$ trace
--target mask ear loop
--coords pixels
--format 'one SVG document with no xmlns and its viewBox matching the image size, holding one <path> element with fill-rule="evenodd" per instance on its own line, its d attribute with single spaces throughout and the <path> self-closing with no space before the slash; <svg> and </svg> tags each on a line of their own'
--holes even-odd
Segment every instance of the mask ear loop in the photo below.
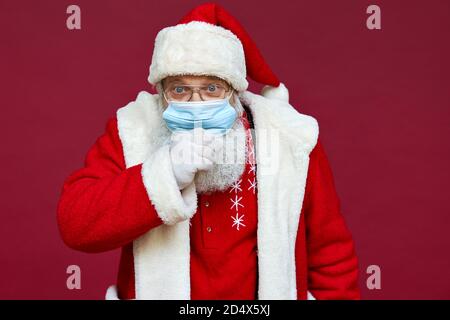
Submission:
<svg viewBox="0 0 450 320">
<path fill-rule="evenodd" d="M 163 96 L 167 103 L 169 104 L 170 102 L 167 98 L 164 91 L 163 92 Z"/>
</svg>

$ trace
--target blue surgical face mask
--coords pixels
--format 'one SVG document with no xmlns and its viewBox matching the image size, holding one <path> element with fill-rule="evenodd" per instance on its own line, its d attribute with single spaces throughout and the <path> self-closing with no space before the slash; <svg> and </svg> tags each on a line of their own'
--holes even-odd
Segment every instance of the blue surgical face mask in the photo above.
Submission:
<svg viewBox="0 0 450 320">
<path fill-rule="evenodd" d="M 237 113 L 234 107 L 229 102 L 230 96 L 220 100 L 204 101 L 189 101 L 185 102 L 173 101 L 169 101 L 168 106 L 163 114 L 163 118 L 165 121 L 167 126 L 172 132 L 181 131 L 192 130 L 195 128 L 202 128 L 211 133 L 222 135 L 226 133 L 233 125 L 237 117 Z"/>
</svg>

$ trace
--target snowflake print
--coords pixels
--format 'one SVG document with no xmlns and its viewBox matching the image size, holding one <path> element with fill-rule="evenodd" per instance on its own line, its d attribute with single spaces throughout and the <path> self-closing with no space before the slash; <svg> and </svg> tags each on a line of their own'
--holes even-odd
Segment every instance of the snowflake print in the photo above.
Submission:
<svg viewBox="0 0 450 320">
<path fill-rule="evenodd" d="M 255 194 L 256 184 L 256 178 L 254 178 L 252 182 L 249 178 L 248 181 L 250 185 L 248 189 L 246 190 L 251 190 L 252 188 L 253 194 Z"/>
<path fill-rule="evenodd" d="M 230 209 L 234 209 L 232 208 L 235 207 L 237 212 L 240 205 L 240 207 L 244 207 L 240 202 L 242 199 L 242 197 L 237 198 L 239 197 L 236 195 L 235 194 L 235 198 L 234 201 L 231 197 L 230 199 L 232 202 L 233 203 Z"/>
<path fill-rule="evenodd" d="M 233 192 L 237 193 L 238 191 L 242 191 L 242 190 L 240 186 L 242 181 L 242 179 L 239 180 L 233 183 L 229 192 L 235 191 Z"/>
<path fill-rule="evenodd" d="M 256 172 L 256 165 L 252 164 L 250 167 L 249 174 L 251 173 L 255 174 Z"/>
<path fill-rule="evenodd" d="M 246 225 L 242 223 L 244 215 L 240 216 L 239 217 L 239 213 L 236 213 L 236 216 L 231 216 L 232 220 L 233 218 L 233 223 L 232 227 L 236 226 L 237 230 L 239 231 L 240 226 L 244 226 L 245 227 Z"/>
</svg>

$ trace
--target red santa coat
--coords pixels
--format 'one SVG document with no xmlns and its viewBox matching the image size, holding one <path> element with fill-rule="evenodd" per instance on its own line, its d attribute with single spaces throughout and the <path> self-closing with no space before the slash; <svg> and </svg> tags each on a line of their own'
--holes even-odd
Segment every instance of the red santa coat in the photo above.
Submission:
<svg viewBox="0 0 450 320">
<path fill-rule="evenodd" d="M 118 280 L 119 293 L 109 290 L 108 296 L 143 299 L 188 299 L 205 298 L 195 286 L 201 280 L 195 266 L 190 264 L 192 256 L 189 221 L 199 209 L 199 200 L 194 183 L 181 193 L 176 187 L 168 156 L 168 145 L 159 145 L 166 129 L 161 118 L 162 106 L 159 96 L 141 92 L 136 100 L 117 111 L 117 116 L 108 122 L 106 131 L 89 151 L 83 168 L 70 175 L 64 184 L 58 208 L 58 223 L 64 242 L 72 248 L 87 252 L 100 252 L 123 247 Z M 241 95 L 241 102 L 250 108 L 255 124 L 258 191 L 257 210 L 257 284 L 254 290 L 256 299 L 359 299 L 357 280 L 357 261 L 351 236 L 341 215 L 339 201 L 334 185 L 332 173 L 318 135 L 318 126 L 315 118 L 299 113 L 286 102 L 269 99 L 247 91 Z M 232 295 L 215 296 L 210 298 L 237 298 Z M 249 293 L 255 284 L 249 281 Z M 215 195 L 210 195 L 210 201 L 214 202 Z M 223 273 L 225 282 L 227 273 Z"/>
</svg>

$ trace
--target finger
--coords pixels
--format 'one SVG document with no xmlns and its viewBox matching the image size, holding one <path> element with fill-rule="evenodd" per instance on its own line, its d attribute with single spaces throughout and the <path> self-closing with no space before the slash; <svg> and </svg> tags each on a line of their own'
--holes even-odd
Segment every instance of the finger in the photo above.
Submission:
<svg viewBox="0 0 450 320">
<path fill-rule="evenodd" d="M 197 165 L 197 169 L 201 171 L 203 171 L 210 170 L 213 166 L 213 162 L 211 160 L 204 158 L 203 157 L 201 162 Z"/>
<path fill-rule="evenodd" d="M 202 146 L 194 144 L 193 142 L 187 141 L 181 141 L 181 142 L 174 144 L 172 147 L 171 153 L 175 159 L 177 163 L 182 164 L 194 164 L 200 161 L 202 157 L 203 149 L 202 151 Z"/>
<path fill-rule="evenodd" d="M 197 145 L 199 144 L 192 143 L 190 146 L 190 147 L 192 151 L 193 152 L 197 154 L 195 155 L 203 156 L 203 146 L 201 145 Z"/>
<path fill-rule="evenodd" d="M 208 145 L 212 143 L 216 140 L 217 136 L 216 134 L 210 133 L 209 134 L 208 130 L 205 130 L 204 134 L 203 132 L 203 143 L 204 145 Z"/>
<path fill-rule="evenodd" d="M 193 163 L 197 163 L 201 161 L 203 157 L 212 162 L 215 162 L 214 150 L 212 148 L 204 146 L 200 146 L 193 144 L 192 143 L 192 147 L 193 155 L 192 154 Z"/>
<path fill-rule="evenodd" d="M 215 152 L 214 151 L 211 147 L 205 146 L 203 146 L 202 151 L 202 156 L 207 159 L 214 162 L 214 156 Z"/>
</svg>

